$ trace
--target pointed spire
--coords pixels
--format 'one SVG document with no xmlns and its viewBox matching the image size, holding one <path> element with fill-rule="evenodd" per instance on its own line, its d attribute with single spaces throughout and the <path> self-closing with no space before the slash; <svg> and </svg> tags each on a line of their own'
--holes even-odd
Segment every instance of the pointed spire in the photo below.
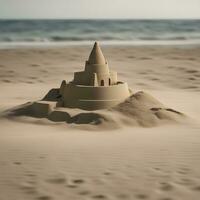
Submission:
<svg viewBox="0 0 200 200">
<path fill-rule="evenodd" d="M 95 43 L 91 52 L 88 60 L 89 64 L 105 64 L 106 62 L 105 58 L 98 43 L 99 42 L 95 42 Z"/>
</svg>

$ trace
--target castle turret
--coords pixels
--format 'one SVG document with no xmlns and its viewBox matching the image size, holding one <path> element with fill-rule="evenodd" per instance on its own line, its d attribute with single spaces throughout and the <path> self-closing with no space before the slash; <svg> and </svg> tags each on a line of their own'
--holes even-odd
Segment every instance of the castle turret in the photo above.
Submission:
<svg viewBox="0 0 200 200">
<path fill-rule="evenodd" d="M 95 43 L 91 52 L 88 60 L 88 64 L 106 64 L 106 61 L 104 56 L 98 43 L 99 42 L 95 42 Z"/>
<path fill-rule="evenodd" d="M 103 75 L 109 79 L 109 69 L 108 64 L 104 56 L 98 43 L 96 41 L 94 45 L 94 46 L 90 54 L 88 61 L 86 61 L 85 68 L 85 72 L 88 73 L 97 73 L 97 77 L 99 81 L 102 77 L 102 75 Z"/>
<path fill-rule="evenodd" d="M 95 43 L 88 59 L 85 64 L 85 71 L 77 72 L 75 73 L 74 78 L 74 83 L 82 85 L 101 86 L 107 86 L 115 84 L 117 84 L 117 73 L 109 70 L 108 64 L 104 56 L 98 43 L 96 41 Z"/>
</svg>

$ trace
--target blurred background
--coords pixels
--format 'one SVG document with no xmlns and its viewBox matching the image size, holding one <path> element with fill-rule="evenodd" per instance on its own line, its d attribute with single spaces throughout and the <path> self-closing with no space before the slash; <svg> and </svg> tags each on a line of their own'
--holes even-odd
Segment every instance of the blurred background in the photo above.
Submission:
<svg viewBox="0 0 200 200">
<path fill-rule="evenodd" d="M 0 0 L 0 46 L 27 45 L 42 45 L 81 44 L 89 44 L 91 41 L 98 40 L 106 44 L 132 44 L 136 45 L 155 44 L 200 44 L 200 0 L 167 0 L 151 0 L 147 1 L 143 0 L 84 0 L 29 0 Z"/>
</svg>

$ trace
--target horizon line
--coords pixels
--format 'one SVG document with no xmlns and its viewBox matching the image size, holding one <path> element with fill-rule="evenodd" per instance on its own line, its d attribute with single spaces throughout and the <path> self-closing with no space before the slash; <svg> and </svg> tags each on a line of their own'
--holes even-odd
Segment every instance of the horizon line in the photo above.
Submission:
<svg viewBox="0 0 200 200">
<path fill-rule="evenodd" d="M 89 20 L 87 21 L 92 20 L 200 20 L 200 16 L 199 18 L 0 18 L 0 20 L 81 20 L 85 21 L 83 20 Z"/>
</svg>

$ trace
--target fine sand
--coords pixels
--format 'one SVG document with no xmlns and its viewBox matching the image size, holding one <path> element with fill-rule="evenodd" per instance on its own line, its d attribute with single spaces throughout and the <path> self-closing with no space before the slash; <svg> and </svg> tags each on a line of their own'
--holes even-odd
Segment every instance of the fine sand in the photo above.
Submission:
<svg viewBox="0 0 200 200">
<path fill-rule="evenodd" d="M 109 46 L 101 47 L 109 63 L 109 68 L 118 72 L 118 79 L 127 82 L 134 95 L 120 105 L 108 110 L 90 112 L 82 111 L 77 109 L 68 111 L 75 118 L 67 124 L 66 119 L 58 113 L 44 118 L 39 117 L 27 116 L 26 110 L 27 102 L 32 102 L 42 99 L 51 88 L 59 88 L 62 80 L 70 81 L 73 77 L 73 72 L 82 70 L 92 47 L 80 46 L 62 48 L 32 48 L 0 50 L 0 183 L 0 200 L 23 200 L 28 199 L 49 200 L 57 199 L 61 200 L 68 199 L 116 199 L 189 200 L 187 199 L 198 200 L 200 195 L 200 108 L 199 104 L 200 96 L 200 47 L 186 47 L 154 46 L 142 47 L 120 46 L 113 47 Z"/>
</svg>

